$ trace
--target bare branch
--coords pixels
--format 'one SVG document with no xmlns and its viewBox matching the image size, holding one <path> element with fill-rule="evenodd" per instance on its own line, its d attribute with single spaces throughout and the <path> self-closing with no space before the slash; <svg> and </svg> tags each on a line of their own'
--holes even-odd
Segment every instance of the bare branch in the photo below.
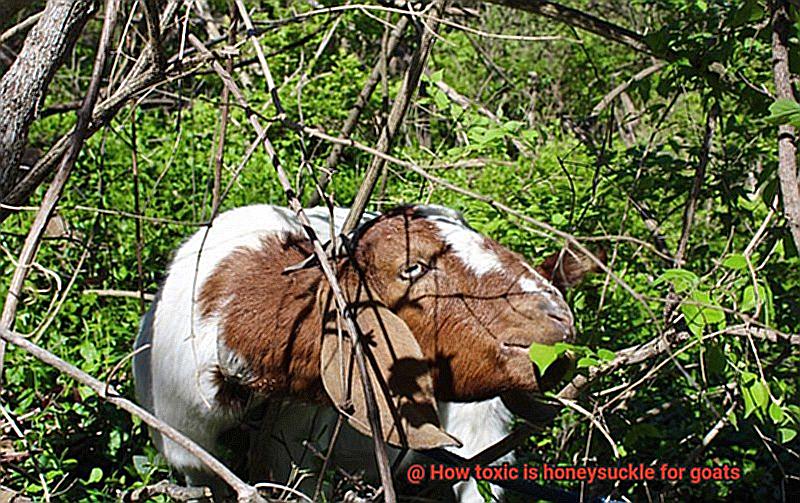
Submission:
<svg viewBox="0 0 800 503">
<path fill-rule="evenodd" d="M 18 34 L 23 32 L 28 29 L 36 23 L 37 23 L 42 16 L 44 12 L 38 12 L 12 27 L 7 30 L 0 35 L 0 46 L 10 40 Z"/>
<path fill-rule="evenodd" d="M 695 171 L 692 188 L 684 211 L 682 231 L 677 250 L 675 254 L 675 266 L 679 267 L 682 265 L 688 244 L 689 237 L 695 214 L 702 185 L 705 179 L 706 168 L 710 159 L 710 153 L 716 125 L 716 121 L 720 113 L 720 108 L 718 102 L 715 102 L 707 114 L 705 132 L 700 156 Z"/>
<path fill-rule="evenodd" d="M 381 58 L 379 58 L 361 90 L 343 125 L 339 136 L 348 139 L 354 130 L 365 107 L 381 78 Z M 319 179 L 320 190 L 325 190 L 330 180 L 330 174 L 336 167 L 344 147 L 340 144 L 335 144 L 326 160 L 326 171 Z M 402 17 L 392 31 L 386 45 L 386 52 L 390 59 L 387 65 L 391 62 L 393 54 L 409 21 L 409 17 Z M 308 206 L 317 206 L 321 200 L 319 193 L 314 191 L 308 202 Z"/>
<path fill-rule="evenodd" d="M 431 5 L 432 15 L 428 25 L 423 24 L 424 28 L 419 45 L 413 56 L 398 94 L 394 102 L 388 119 L 382 131 L 376 147 L 378 151 L 386 153 L 390 151 L 394 137 L 408 110 L 412 98 L 416 92 L 429 54 L 436 37 L 436 31 L 439 24 L 438 20 L 445 8 L 447 0 L 437 0 Z M 368 169 L 343 226 L 342 233 L 348 234 L 355 229 L 363 214 L 367 204 L 385 164 L 385 160 L 381 157 L 374 157 Z"/>
<path fill-rule="evenodd" d="M 116 390 L 51 353 L 26 339 L 18 334 L 6 329 L 0 329 L 0 339 L 12 344 L 59 371 L 86 386 L 96 393 L 98 397 L 116 406 L 143 420 L 147 425 L 157 430 L 176 443 L 197 458 L 210 470 L 233 488 L 237 492 L 239 503 L 264 503 L 264 499 L 259 496 L 257 490 L 244 482 L 221 462 L 207 452 L 203 448 L 174 428 L 165 423 L 146 410 L 118 394 Z"/>
<path fill-rule="evenodd" d="M 655 53 L 645 41 L 643 36 L 633 31 L 591 15 L 579 10 L 546 0 L 488 0 L 488 2 L 541 15 L 567 24 L 576 28 L 582 29 L 603 37 L 626 45 L 640 52 L 656 56 L 665 57 Z"/>
<path fill-rule="evenodd" d="M 132 503 L 150 501 L 155 495 L 166 495 L 172 500 L 178 501 L 209 502 L 213 501 L 212 492 L 206 487 L 185 487 L 174 484 L 166 480 L 163 480 L 155 484 L 147 486 L 131 491 L 122 498 L 123 501 Z"/>
<path fill-rule="evenodd" d="M 658 62 L 645 68 L 637 73 L 628 80 L 617 86 L 604 96 L 598 104 L 592 109 L 591 116 L 597 116 L 604 109 L 615 99 L 623 93 L 632 85 L 637 82 L 641 81 L 662 69 L 667 64 L 663 62 Z"/>
<path fill-rule="evenodd" d="M 23 246 L 16 268 L 12 277 L 0 320 L 0 328 L 8 329 L 12 328 L 23 283 L 29 268 L 33 262 L 40 240 L 60 198 L 65 185 L 84 143 L 87 133 L 87 129 L 99 94 L 100 84 L 103 74 L 117 17 L 117 0 L 107 0 L 103 27 L 95 58 L 91 79 L 86 96 L 78 113 L 78 120 L 67 151 L 63 157 L 55 177 L 46 193 Z M 5 344 L 0 342 L 0 377 L 2 372 Z"/>
</svg>

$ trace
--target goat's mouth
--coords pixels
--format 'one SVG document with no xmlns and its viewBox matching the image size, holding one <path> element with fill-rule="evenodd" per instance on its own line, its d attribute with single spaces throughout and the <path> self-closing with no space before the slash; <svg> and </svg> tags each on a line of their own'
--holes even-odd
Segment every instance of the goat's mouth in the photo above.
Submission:
<svg viewBox="0 0 800 503">
<path fill-rule="evenodd" d="M 500 350 L 503 355 L 509 357 L 516 357 L 523 356 L 528 357 L 529 352 L 530 344 L 518 342 L 509 341 L 505 341 L 500 343 Z"/>
</svg>

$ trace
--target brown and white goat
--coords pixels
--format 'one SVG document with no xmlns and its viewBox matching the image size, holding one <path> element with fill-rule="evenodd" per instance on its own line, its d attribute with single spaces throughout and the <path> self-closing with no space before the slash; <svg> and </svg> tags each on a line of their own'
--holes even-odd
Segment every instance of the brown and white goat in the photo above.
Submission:
<svg viewBox="0 0 800 503">
<path fill-rule="evenodd" d="M 446 447 L 467 458 L 505 436 L 512 415 L 499 399 L 500 395 L 541 390 L 561 378 L 565 365 L 555 365 L 543 377 L 536 374 L 528 355 L 529 344 L 574 340 L 573 317 L 559 290 L 593 268 L 567 258 L 558 271 L 552 258 L 544 269 L 533 269 L 523 258 L 470 228 L 457 211 L 435 206 L 407 206 L 379 215 L 367 215 L 352 238 L 349 256 L 336 261 L 338 278 L 357 321 L 376 385 L 385 435 L 389 444 L 419 449 Z M 136 347 L 150 343 L 152 347 L 135 355 L 134 374 L 138 399 L 154 414 L 217 455 L 236 448 L 226 444 L 223 433 L 238 427 L 253 410 L 260 410 L 266 430 L 258 438 L 260 473 L 285 483 L 291 464 L 313 466 L 302 441 L 318 442 L 325 449 L 339 408 L 345 407 L 345 367 L 352 365 L 347 337 L 337 337 L 335 312 L 327 283 L 317 267 L 286 271 L 311 255 L 311 248 L 295 215 L 285 208 L 257 204 L 222 213 L 209 230 L 200 230 L 178 249 L 156 301 L 143 319 Z M 345 412 L 353 429 L 346 427 L 337 443 L 333 462 L 345 468 L 365 468 L 371 458 L 367 423 L 360 386 L 350 383 L 352 404 Z M 170 464 L 185 474 L 190 484 L 217 484 L 193 455 L 154 432 L 155 444 Z M 306 210 L 319 237 L 328 239 L 333 228 L 337 233 L 348 210 L 336 208 L 332 223 L 327 208 Z M 462 483 L 455 489 L 460 502 L 480 498 L 474 485 Z"/>
</svg>

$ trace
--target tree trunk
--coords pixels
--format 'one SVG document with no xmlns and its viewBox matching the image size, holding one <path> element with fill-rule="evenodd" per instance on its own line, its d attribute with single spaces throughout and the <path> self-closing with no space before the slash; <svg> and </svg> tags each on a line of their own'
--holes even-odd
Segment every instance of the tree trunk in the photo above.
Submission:
<svg viewBox="0 0 800 503">
<path fill-rule="evenodd" d="M 72 48 L 85 23 L 93 11 L 94 0 L 49 0 L 40 20 L 27 37 L 23 48 L 13 65 L 0 81 L 0 166 L 0 201 L 11 191 L 23 173 L 19 166 L 27 140 L 29 127 L 35 118 L 50 82 L 65 56 Z"/>
<path fill-rule="evenodd" d="M 780 183 L 784 215 L 788 223 L 790 232 L 793 238 L 796 249 L 800 252 L 800 186 L 798 182 L 797 163 L 796 159 L 795 128 L 791 125 L 785 124 L 778 127 L 778 172 Z M 774 79 L 777 97 L 794 101 L 795 100 L 791 84 L 791 76 L 789 66 L 789 36 L 791 25 L 788 9 L 788 3 L 784 0 L 777 0 L 772 4 L 773 10 L 773 31 L 772 42 Z"/>
</svg>

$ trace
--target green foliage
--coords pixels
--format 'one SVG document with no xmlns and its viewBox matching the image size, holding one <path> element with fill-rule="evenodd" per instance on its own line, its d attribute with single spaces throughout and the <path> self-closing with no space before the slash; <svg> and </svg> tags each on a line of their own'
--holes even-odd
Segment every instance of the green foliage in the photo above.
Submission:
<svg viewBox="0 0 800 503">
<path fill-rule="evenodd" d="M 790 124 L 796 127 L 800 127 L 800 104 L 790 99 L 780 98 L 769 107 L 770 115 L 764 119 L 771 124 Z"/>
</svg>

